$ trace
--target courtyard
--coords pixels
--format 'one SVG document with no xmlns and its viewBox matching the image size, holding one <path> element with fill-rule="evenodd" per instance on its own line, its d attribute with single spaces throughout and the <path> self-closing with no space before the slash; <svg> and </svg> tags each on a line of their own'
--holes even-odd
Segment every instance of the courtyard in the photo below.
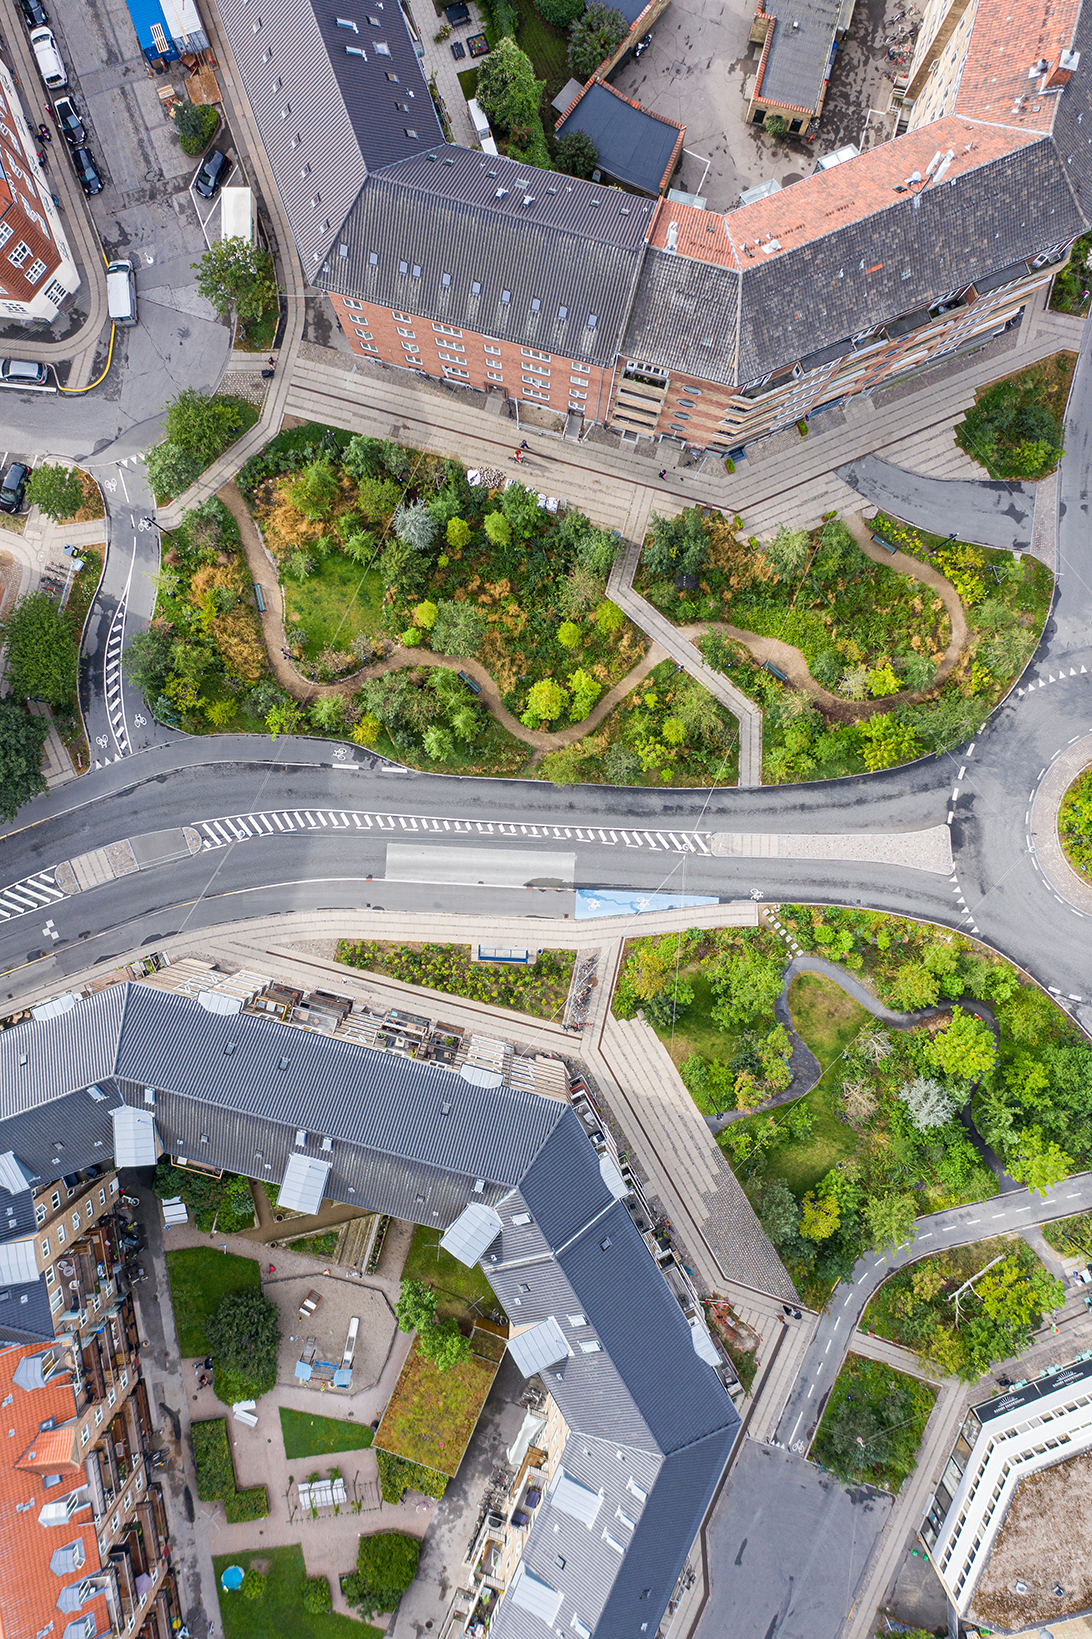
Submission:
<svg viewBox="0 0 1092 1639">
<path fill-rule="evenodd" d="M 882 132 L 881 122 L 869 118 L 869 109 L 885 110 L 891 93 L 885 36 L 891 32 L 899 0 L 859 0 L 850 29 L 838 51 L 819 129 L 812 145 L 797 140 L 775 141 L 747 121 L 748 96 L 753 86 L 761 47 L 747 43 L 755 8 L 742 0 L 717 5 L 713 0 L 674 0 L 652 31 L 652 45 L 638 62 L 629 53 L 610 83 L 650 111 L 686 125 L 686 140 L 673 188 L 705 198 L 709 209 L 722 212 L 736 207 L 740 192 L 774 177 L 786 188 L 813 173 L 817 159 L 850 141 L 863 148 Z"/>
</svg>

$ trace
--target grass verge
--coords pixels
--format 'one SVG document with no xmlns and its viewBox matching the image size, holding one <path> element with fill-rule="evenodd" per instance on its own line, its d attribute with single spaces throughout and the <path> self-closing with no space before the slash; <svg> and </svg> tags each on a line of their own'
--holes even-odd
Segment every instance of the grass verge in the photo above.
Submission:
<svg viewBox="0 0 1092 1639">
<path fill-rule="evenodd" d="M 290 1460 L 364 1449 L 371 1447 L 372 1437 L 370 1429 L 365 1425 L 317 1415 L 281 1406 L 279 1413 L 286 1458 Z"/>
<path fill-rule="evenodd" d="M 381 1639 L 380 1629 L 334 1612 L 317 1615 L 306 1610 L 303 1601 L 304 1586 L 307 1574 L 301 1547 L 297 1544 L 278 1548 L 264 1548 L 255 1553 L 215 1555 L 214 1562 L 224 1639 Z M 220 1586 L 220 1575 L 230 1564 L 264 1571 L 266 1578 L 263 1596 L 260 1600 L 248 1600 L 240 1593 L 229 1593 Z"/>
<path fill-rule="evenodd" d="M 181 1358 L 190 1358 L 204 1355 L 209 1351 L 204 1329 L 204 1322 L 212 1316 L 225 1296 L 260 1286 L 260 1268 L 256 1260 L 219 1252 L 210 1247 L 197 1247 L 169 1251 L 166 1256 L 172 1300 Z"/>
</svg>

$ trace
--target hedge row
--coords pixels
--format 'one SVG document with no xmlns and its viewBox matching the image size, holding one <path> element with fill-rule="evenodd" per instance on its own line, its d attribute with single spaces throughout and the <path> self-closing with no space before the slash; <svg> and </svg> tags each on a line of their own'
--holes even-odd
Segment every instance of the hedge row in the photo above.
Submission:
<svg viewBox="0 0 1092 1639">
<path fill-rule="evenodd" d="M 376 1449 L 382 1500 L 393 1505 L 398 1505 L 406 1491 L 411 1489 L 438 1499 L 444 1495 L 448 1481 L 447 1477 L 433 1469 L 407 1460 L 380 1449 Z"/>
<path fill-rule="evenodd" d="M 267 1517 L 269 1510 L 266 1488 L 262 1486 L 240 1491 L 237 1487 L 225 1417 L 199 1422 L 190 1426 L 196 1469 L 198 1499 L 204 1501 L 223 1501 L 228 1521 L 233 1524 Z"/>
</svg>

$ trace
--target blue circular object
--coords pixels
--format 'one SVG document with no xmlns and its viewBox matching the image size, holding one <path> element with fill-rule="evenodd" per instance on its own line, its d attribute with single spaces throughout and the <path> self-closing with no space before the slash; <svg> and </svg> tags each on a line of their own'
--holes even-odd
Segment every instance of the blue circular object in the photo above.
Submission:
<svg viewBox="0 0 1092 1639">
<path fill-rule="evenodd" d="M 242 1585 L 245 1573 L 240 1566 L 229 1566 L 224 1569 L 221 1576 L 221 1583 L 223 1588 L 228 1591 L 237 1591 Z"/>
</svg>

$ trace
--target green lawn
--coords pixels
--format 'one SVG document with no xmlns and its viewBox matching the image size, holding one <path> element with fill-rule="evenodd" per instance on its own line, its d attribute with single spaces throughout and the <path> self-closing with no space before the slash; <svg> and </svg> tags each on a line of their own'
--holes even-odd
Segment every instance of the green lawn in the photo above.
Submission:
<svg viewBox="0 0 1092 1639">
<path fill-rule="evenodd" d="M 794 1027 L 816 1056 L 824 1072 L 817 1086 L 802 1101 L 813 1115 L 814 1127 L 809 1139 L 780 1146 L 770 1156 L 769 1175 L 782 1178 L 799 1198 L 815 1186 L 834 1164 L 858 1149 L 858 1135 L 842 1118 L 839 1106 L 842 1082 L 841 1055 L 869 1018 L 866 1010 L 848 996 L 834 982 L 818 974 L 800 974 L 792 983 L 787 1000 Z"/>
<path fill-rule="evenodd" d="M 476 1265 L 469 1268 L 438 1246 L 441 1231 L 420 1225 L 415 1231 L 403 1272 L 403 1278 L 428 1282 L 438 1292 L 438 1311 L 441 1316 L 463 1317 L 475 1301 L 486 1314 L 497 1306 L 497 1301 L 483 1273 Z"/>
<path fill-rule="evenodd" d="M 547 82 L 541 107 L 544 119 L 552 125 L 554 110 L 548 105 L 571 77 L 567 62 L 568 42 L 567 31 L 556 28 L 540 16 L 530 0 L 515 0 L 520 19 L 516 33 L 517 44 L 530 58 L 536 78 Z"/>
<path fill-rule="evenodd" d="M 1043 1234 L 1049 1245 L 1066 1256 L 1083 1257 L 1092 1256 L 1092 1213 L 1084 1213 L 1043 1225 Z"/>
<path fill-rule="evenodd" d="M 380 1629 L 339 1614 L 312 1615 L 303 1606 L 302 1593 L 306 1570 L 301 1546 L 265 1548 L 253 1553 L 215 1556 L 214 1561 L 224 1639 L 381 1639 Z M 246 1569 L 252 1564 L 268 1571 L 264 1594 L 260 1600 L 249 1600 L 240 1593 L 228 1593 L 220 1585 L 220 1576 L 225 1568 L 234 1564 Z"/>
<path fill-rule="evenodd" d="M 224 1296 L 260 1286 L 260 1268 L 256 1260 L 223 1253 L 211 1247 L 199 1247 L 168 1251 L 166 1258 L 181 1358 L 189 1358 L 205 1355 L 209 1349 L 204 1332 L 204 1321 L 213 1315 Z"/>
<path fill-rule="evenodd" d="M 280 1417 L 286 1457 L 290 1460 L 368 1448 L 373 1442 L 369 1426 L 282 1407 Z"/>
<path fill-rule="evenodd" d="M 316 659 L 329 646 L 348 651 L 356 637 L 378 632 L 384 590 L 381 575 L 375 567 L 364 572 L 343 553 L 335 550 L 322 560 L 302 582 L 289 577 L 284 579 L 285 628 L 301 627 L 307 634 L 304 650 L 307 659 Z"/>
</svg>

